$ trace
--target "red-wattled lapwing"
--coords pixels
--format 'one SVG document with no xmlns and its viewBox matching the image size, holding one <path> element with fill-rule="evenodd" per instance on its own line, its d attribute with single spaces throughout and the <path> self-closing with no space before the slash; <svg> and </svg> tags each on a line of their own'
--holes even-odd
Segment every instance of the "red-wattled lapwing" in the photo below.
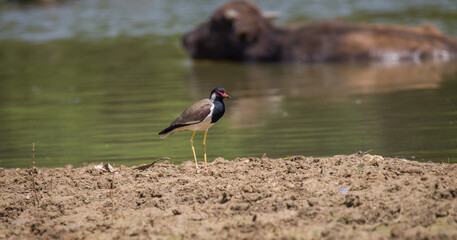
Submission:
<svg viewBox="0 0 457 240">
<path fill-rule="evenodd" d="M 209 99 L 203 99 L 195 103 L 188 108 L 180 115 L 174 119 L 170 126 L 161 131 L 159 134 L 162 139 L 176 132 L 187 130 L 193 131 L 190 141 L 197 170 L 198 168 L 197 158 L 193 144 L 193 139 L 197 130 L 205 130 L 205 133 L 203 141 L 205 168 L 207 167 L 206 146 L 206 137 L 208 129 L 225 114 L 225 105 L 223 101 L 224 98 L 232 98 L 228 95 L 227 95 L 224 88 L 218 87 L 211 92 Z"/>
</svg>

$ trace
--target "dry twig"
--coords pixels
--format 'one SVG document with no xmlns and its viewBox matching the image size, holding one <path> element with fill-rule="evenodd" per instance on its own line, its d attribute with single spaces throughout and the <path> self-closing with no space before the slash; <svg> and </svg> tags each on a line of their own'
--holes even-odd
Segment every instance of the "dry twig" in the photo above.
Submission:
<svg viewBox="0 0 457 240">
<path fill-rule="evenodd" d="M 133 169 L 141 170 L 142 171 L 147 169 L 151 167 L 156 163 L 159 161 L 166 160 L 170 160 L 170 158 L 168 157 L 160 157 L 158 158 L 152 162 L 153 163 L 138 166 Z"/>
</svg>

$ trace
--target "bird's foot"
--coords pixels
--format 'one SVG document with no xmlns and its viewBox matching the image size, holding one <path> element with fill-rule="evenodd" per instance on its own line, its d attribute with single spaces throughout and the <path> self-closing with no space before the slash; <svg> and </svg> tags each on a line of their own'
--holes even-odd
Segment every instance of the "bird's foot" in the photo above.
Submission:
<svg viewBox="0 0 457 240">
<path fill-rule="evenodd" d="M 198 167 L 196 168 L 196 172 L 197 174 L 201 172 L 202 170 L 206 170 L 207 168 L 203 166 Z"/>
</svg>

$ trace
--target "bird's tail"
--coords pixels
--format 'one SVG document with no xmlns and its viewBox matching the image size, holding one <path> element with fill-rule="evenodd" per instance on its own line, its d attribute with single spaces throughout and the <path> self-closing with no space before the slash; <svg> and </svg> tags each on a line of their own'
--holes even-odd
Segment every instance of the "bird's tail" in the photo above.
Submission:
<svg viewBox="0 0 457 240">
<path fill-rule="evenodd" d="M 159 134 L 162 139 L 165 138 L 173 133 L 173 129 L 174 130 L 181 125 L 172 125 L 174 126 L 170 126 L 166 128 L 160 132 L 159 133 Z"/>
</svg>

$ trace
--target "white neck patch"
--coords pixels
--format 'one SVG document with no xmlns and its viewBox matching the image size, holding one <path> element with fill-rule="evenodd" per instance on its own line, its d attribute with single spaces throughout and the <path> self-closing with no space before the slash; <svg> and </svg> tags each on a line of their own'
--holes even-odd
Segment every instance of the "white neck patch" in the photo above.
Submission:
<svg viewBox="0 0 457 240">
<path fill-rule="evenodd" d="M 214 102 L 216 98 L 216 94 L 218 93 L 214 92 L 211 94 L 210 100 L 213 102 Z"/>
</svg>

